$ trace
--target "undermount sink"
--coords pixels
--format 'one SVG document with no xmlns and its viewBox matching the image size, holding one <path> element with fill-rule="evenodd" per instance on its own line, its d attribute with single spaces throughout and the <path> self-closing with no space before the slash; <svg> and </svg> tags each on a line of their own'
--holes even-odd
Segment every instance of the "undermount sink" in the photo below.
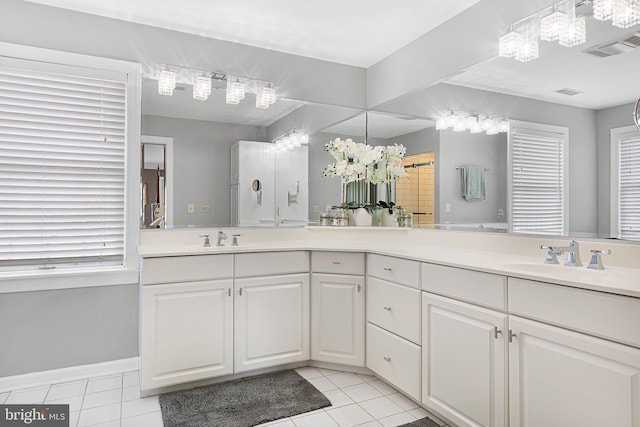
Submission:
<svg viewBox="0 0 640 427">
<path fill-rule="evenodd" d="M 513 270 L 520 270 L 528 272 L 536 273 L 540 273 L 557 274 L 563 272 L 564 269 L 568 269 L 572 270 L 576 268 L 582 268 L 580 267 L 572 267 L 566 266 L 562 264 L 548 264 L 542 263 L 538 264 L 530 263 L 520 263 L 516 264 L 511 264 L 505 265 L 508 269 Z"/>
</svg>

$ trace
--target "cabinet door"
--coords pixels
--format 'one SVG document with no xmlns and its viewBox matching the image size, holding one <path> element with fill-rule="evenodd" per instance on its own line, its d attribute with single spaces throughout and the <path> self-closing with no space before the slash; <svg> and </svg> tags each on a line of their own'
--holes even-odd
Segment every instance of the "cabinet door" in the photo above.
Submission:
<svg viewBox="0 0 640 427">
<path fill-rule="evenodd" d="M 640 427 L 640 349 L 634 348 L 517 317 L 512 315 L 509 321 L 513 336 L 509 346 L 510 368 L 510 427 L 526 426 Z"/>
<path fill-rule="evenodd" d="M 423 293 L 422 299 L 423 309 L 423 383 L 422 400 L 424 404 L 463 426 L 507 426 L 506 397 L 506 357 L 507 349 L 503 332 L 506 328 L 506 315 L 495 311 L 482 308 L 445 298 Z M 530 424 L 534 426 L 545 424 Z"/>
<path fill-rule="evenodd" d="M 235 371 L 240 372 L 309 359 L 309 273 L 289 275 L 236 279 L 235 286 L 236 294 L 235 317 Z"/>
<path fill-rule="evenodd" d="M 325 274 L 312 274 L 312 280 L 311 303 L 312 307 L 311 334 L 311 355 L 313 360 L 337 363 L 364 367 L 364 277 L 356 276 Z"/>
<path fill-rule="evenodd" d="M 142 287 L 141 345 L 142 389 L 145 390 L 233 373 L 233 312 L 232 279 L 225 280 L 145 286 Z"/>
</svg>

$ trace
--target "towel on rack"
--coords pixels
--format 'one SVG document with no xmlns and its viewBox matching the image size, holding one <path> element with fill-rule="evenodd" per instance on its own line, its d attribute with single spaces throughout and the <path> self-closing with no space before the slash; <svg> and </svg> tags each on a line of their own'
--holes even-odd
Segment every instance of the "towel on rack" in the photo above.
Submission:
<svg viewBox="0 0 640 427">
<path fill-rule="evenodd" d="M 482 201 L 486 199 L 484 168 L 478 165 L 464 165 L 461 167 L 462 173 L 462 197 L 468 201 Z"/>
</svg>

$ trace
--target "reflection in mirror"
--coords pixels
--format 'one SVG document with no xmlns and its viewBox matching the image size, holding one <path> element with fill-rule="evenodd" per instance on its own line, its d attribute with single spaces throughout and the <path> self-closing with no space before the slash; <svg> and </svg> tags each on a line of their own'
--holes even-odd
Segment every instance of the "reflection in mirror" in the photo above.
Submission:
<svg viewBox="0 0 640 427">
<path fill-rule="evenodd" d="M 373 145 L 384 145 L 403 144 L 407 149 L 404 165 L 409 175 L 408 179 L 396 181 L 394 192 L 396 203 L 413 214 L 413 226 L 423 228 L 438 225 L 462 227 L 479 227 L 505 231 L 507 227 L 505 216 L 506 188 L 507 141 L 506 134 L 490 135 L 483 133 L 455 132 L 451 130 L 437 131 L 433 119 L 422 117 L 375 112 L 368 112 L 368 142 Z M 484 183 L 484 200 L 474 200 L 463 193 L 463 169 L 470 165 L 479 165 Z M 378 199 L 383 200 L 382 189 L 378 188 Z"/>
<path fill-rule="evenodd" d="M 269 179 L 248 172 L 246 184 L 239 184 L 236 188 L 248 193 L 247 199 L 252 203 L 246 212 L 257 205 L 257 193 L 252 189 L 254 179 L 259 179 L 262 193 L 262 207 L 270 209 L 245 224 L 267 226 L 296 224 L 307 224 L 308 220 L 317 220 L 320 211 L 324 211 L 327 204 L 333 205 L 340 202 L 340 185 L 322 178 L 320 173 L 329 160 L 323 145 L 331 139 L 343 134 L 331 131 L 331 126 L 361 114 L 361 110 L 352 108 L 309 103 L 281 98 L 267 109 L 257 109 L 251 101 L 233 105 L 225 104 L 225 91 L 213 89 L 208 101 L 197 101 L 192 98 L 190 87 L 178 84 L 172 96 L 159 96 L 156 80 L 143 79 L 142 109 L 142 133 L 173 138 L 174 188 L 175 186 L 173 227 L 219 227 L 242 223 L 239 216 L 244 209 L 239 206 L 241 193 L 233 190 L 240 177 L 239 163 L 231 160 L 237 154 L 232 149 L 239 141 L 258 142 L 265 147 L 273 147 L 272 141 L 294 129 L 309 136 L 308 148 L 272 154 L 275 160 L 293 167 L 308 161 L 308 172 L 295 178 L 283 172 L 285 168 L 276 168 Z M 355 133 L 364 135 L 364 115 L 362 114 L 361 128 Z"/>
<path fill-rule="evenodd" d="M 529 63 L 521 63 L 508 58 L 495 57 L 464 70 L 442 82 L 377 106 L 376 110 L 400 114 L 414 115 L 417 111 L 426 117 L 437 118 L 443 111 L 451 109 L 482 112 L 504 116 L 513 120 L 568 128 L 568 196 L 564 208 L 568 215 L 568 235 L 574 237 L 596 237 L 629 238 L 616 225 L 621 213 L 615 202 L 616 194 L 625 190 L 611 187 L 616 177 L 613 172 L 620 159 L 615 157 L 615 148 L 621 142 L 612 140 L 612 132 L 633 124 L 632 110 L 638 97 L 637 68 L 640 58 L 640 48 L 606 53 L 604 46 L 634 38 L 638 28 L 620 29 L 607 23 L 587 18 L 588 44 L 569 48 L 552 43 L 541 43 L 540 58 Z M 454 222 L 447 215 L 454 216 L 461 211 L 452 201 L 447 213 L 446 199 L 439 194 L 436 198 L 436 223 Z M 436 155 L 436 182 L 446 186 L 456 179 L 454 169 L 448 177 L 444 175 L 451 167 L 444 168 L 445 159 Z M 501 179 L 492 166 L 487 166 L 486 182 L 500 183 Z M 443 138 L 447 132 L 454 138 L 470 138 L 470 134 L 465 132 L 455 135 L 449 131 L 441 131 Z M 507 204 L 505 215 L 511 210 Z M 440 147 L 446 147 L 441 138 Z"/>
<path fill-rule="evenodd" d="M 142 228 L 162 228 L 172 225 L 173 219 L 172 192 L 173 171 L 172 164 L 172 142 L 171 138 L 142 135 L 141 140 L 141 198 L 140 223 Z"/>
</svg>

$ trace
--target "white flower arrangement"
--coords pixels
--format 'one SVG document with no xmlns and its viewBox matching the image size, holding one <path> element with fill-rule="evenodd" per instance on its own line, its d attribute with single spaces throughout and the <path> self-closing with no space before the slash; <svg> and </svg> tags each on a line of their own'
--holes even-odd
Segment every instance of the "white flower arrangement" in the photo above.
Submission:
<svg viewBox="0 0 640 427">
<path fill-rule="evenodd" d="M 376 184 L 387 184 L 391 183 L 398 178 L 408 178 L 409 176 L 402 164 L 402 160 L 406 153 L 406 147 L 400 144 L 396 144 L 384 147 L 380 163 L 383 163 L 374 172 L 371 177 L 371 183 Z"/>
<path fill-rule="evenodd" d="M 323 176 L 328 177 L 340 176 L 344 184 L 352 182 L 361 181 L 371 182 L 371 178 L 375 171 L 377 163 L 383 158 L 384 147 L 380 146 L 372 146 L 361 143 L 357 143 L 350 139 L 343 140 L 340 138 L 336 138 L 325 145 L 326 152 L 329 152 L 335 161 L 327 166 L 323 172 Z"/>
</svg>

